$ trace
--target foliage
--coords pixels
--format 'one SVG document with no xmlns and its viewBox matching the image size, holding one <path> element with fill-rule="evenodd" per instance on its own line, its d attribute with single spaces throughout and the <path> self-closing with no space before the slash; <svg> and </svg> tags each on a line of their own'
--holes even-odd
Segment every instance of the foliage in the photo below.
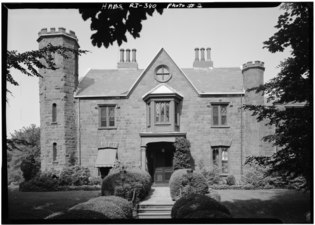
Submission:
<svg viewBox="0 0 315 225">
<path fill-rule="evenodd" d="M 209 188 L 209 193 L 207 194 L 206 195 L 210 197 L 211 198 L 212 198 L 219 202 L 221 201 L 221 197 L 219 193 L 217 193 L 219 192 L 211 188 Z"/>
<path fill-rule="evenodd" d="M 200 173 L 204 176 L 206 180 L 208 185 L 210 186 L 215 184 L 219 184 L 222 180 L 220 176 L 220 169 L 216 166 L 213 167 L 215 168 L 210 168 L 209 166 L 205 166 L 202 160 L 201 159 L 198 163 L 198 165 L 196 171 Z"/>
<path fill-rule="evenodd" d="M 184 214 L 182 218 L 198 219 L 203 218 L 231 218 L 231 216 L 223 212 L 216 210 L 200 210 L 196 211 L 193 211 L 185 216 Z"/>
<path fill-rule="evenodd" d="M 302 175 L 307 181 L 306 186 L 309 188 L 311 184 L 312 171 L 312 153 L 311 155 L 313 140 L 313 111 L 312 100 L 313 96 L 312 87 L 312 77 L 310 72 L 311 58 L 313 52 L 311 43 L 313 35 L 311 31 L 312 25 L 313 6 L 312 3 L 284 3 L 281 8 L 286 11 L 279 18 L 276 26 L 277 32 L 264 43 L 264 48 L 267 48 L 271 53 L 281 52 L 287 49 L 291 49 L 291 56 L 279 64 L 280 73 L 274 78 L 265 84 L 255 88 L 250 89 L 250 91 L 263 92 L 268 96 L 268 102 L 273 101 L 273 106 L 266 106 L 248 105 L 243 108 L 252 111 L 254 116 L 257 116 L 257 121 L 268 121 L 268 124 L 276 127 L 275 134 L 264 137 L 265 141 L 273 142 L 280 150 L 275 153 L 271 158 L 267 158 L 262 164 L 271 166 L 268 173 L 278 172 L 282 176 L 290 176 L 297 177 Z M 283 110 L 278 106 L 289 103 L 304 103 L 305 105 L 301 107 L 294 107 Z"/>
<path fill-rule="evenodd" d="M 33 178 L 30 180 L 22 182 L 19 187 L 20 189 L 20 191 L 27 192 L 32 192 L 53 191 L 57 191 L 58 189 L 58 180 L 56 175 L 52 172 L 45 172 L 38 174 Z"/>
<path fill-rule="evenodd" d="M 69 211 L 76 210 L 89 210 L 101 213 L 110 219 L 131 219 L 132 217 L 132 205 L 126 200 L 121 198 L 118 200 L 116 196 L 115 200 L 112 196 L 100 196 L 102 197 L 93 198 L 86 202 L 78 204 L 69 209 Z"/>
<path fill-rule="evenodd" d="M 6 81 L 13 85 L 18 86 L 19 84 L 13 77 L 11 73 L 11 69 L 15 69 L 28 76 L 35 77 L 42 77 L 37 69 L 49 69 L 54 70 L 58 69 L 57 65 L 56 65 L 52 56 L 52 53 L 56 53 L 62 56 L 67 59 L 70 54 L 80 55 L 89 52 L 85 50 L 77 50 L 69 48 L 62 46 L 53 46 L 52 44 L 48 44 L 47 46 L 38 50 L 28 51 L 21 53 L 14 50 L 12 51 L 7 51 L 7 58 L 6 77 Z M 10 93 L 9 89 L 6 91 Z"/>
<path fill-rule="evenodd" d="M 21 165 L 20 167 L 23 175 L 23 177 L 25 181 L 29 181 L 31 179 L 36 176 L 36 175 L 40 170 L 40 162 L 36 161 L 34 157 L 31 155 L 22 160 Z"/>
<path fill-rule="evenodd" d="M 101 177 L 89 177 L 88 180 L 89 180 L 89 184 L 92 185 L 101 185 L 102 181 Z"/>
<path fill-rule="evenodd" d="M 77 186 L 89 184 L 89 181 L 90 173 L 89 169 L 78 165 L 74 165 L 76 166 L 65 167 L 61 172 L 59 176 L 59 183 L 61 186 L 68 185 L 73 185 Z"/>
<path fill-rule="evenodd" d="M 69 210 L 71 211 L 67 211 L 50 216 L 47 218 L 45 219 L 54 220 L 76 220 L 87 220 L 106 219 L 110 219 L 101 213 L 89 210 Z"/>
<path fill-rule="evenodd" d="M 184 195 L 192 193 L 205 194 L 208 192 L 208 186 L 205 179 L 201 174 L 196 172 L 188 173 L 187 174 L 188 169 L 181 169 L 174 171 L 171 177 L 169 182 L 171 198 L 174 200 L 176 200 L 182 196 L 180 195 Z"/>
<path fill-rule="evenodd" d="M 175 149 L 174 158 L 173 164 L 174 170 L 180 169 L 191 168 L 192 161 L 192 157 L 190 151 L 190 143 L 186 138 L 180 137 L 178 138 L 176 138 L 174 145 Z"/>
<path fill-rule="evenodd" d="M 114 10 L 106 8 L 102 2 L 98 4 L 93 4 L 93 7 L 85 8 L 80 8 L 79 11 L 84 21 L 91 19 L 91 30 L 96 32 L 91 35 L 92 45 L 95 46 L 100 47 L 103 45 L 106 49 L 116 41 L 120 47 L 123 42 L 127 42 L 126 32 L 129 32 L 134 39 L 140 37 L 140 32 L 142 29 L 142 21 L 147 19 L 147 15 L 152 16 L 155 11 L 162 15 L 163 11 L 163 8 L 124 8 L 120 9 L 120 8 Z"/>
<path fill-rule="evenodd" d="M 11 135 L 11 139 L 7 139 L 7 155 L 8 181 L 9 183 L 13 182 L 17 182 L 19 183 L 23 181 L 22 173 L 21 168 L 22 161 L 24 161 L 24 168 L 28 171 L 25 171 L 26 176 L 32 177 L 39 171 L 40 165 L 40 128 L 33 124 L 28 127 L 23 127 L 22 129 L 14 131 Z"/>
<path fill-rule="evenodd" d="M 123 197 L 130 201 L 133 199 L 133 195 L 135 191 L 134 201 L 136 203 L 144 199 L 149 193 L 151 189 L 152 183 L 151 176 L 145 171 L 138 169 L 133 169 L 125 170 L 123 169 L 118 172 L 113 172 L 111 173 L 103 179 L 101 191 L 102 196 L 115 195 Z"/>
<path fill-rule="evenodd" d="M 229 175 L 226 179 L 226 183 L 229 185 L 235 185 L 236 181 L 235 177 L 233 175 Z"/>
<path fill-rule="evenodd" d="M 184 218 L 190 218 L 190 214 L 200 211 L 205 211 L 212 212 L 213 216 L 218 215 L 220 214 L 213 214 L 213 211 L 217 211 L 221 212 L 227 216 L 223 218 L 230 217 L 230 213 L 228 209 L 226 207 L 215 200 L 207 196 L 199 194 L 191 194 L 178 199 L 172 207 L 171 216 L 173 219 Z M 203 215 L 204 217 L 204 214 L 200 214 Z"/>
</svg>

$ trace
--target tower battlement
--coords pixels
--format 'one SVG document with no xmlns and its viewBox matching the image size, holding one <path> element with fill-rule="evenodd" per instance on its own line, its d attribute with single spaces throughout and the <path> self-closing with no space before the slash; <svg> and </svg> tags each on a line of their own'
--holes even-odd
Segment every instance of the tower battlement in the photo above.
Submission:
<svg viewBox="0 0 315 225">
<path fill-rule="evenodd" d="M 264 63 L 265 62 L 260 61 L 256 60 L 258 61 L 250 61 L 246 63 L 243 64 L 242 68 L 242 72 L 246 71 L 247 69 L 254 68 L 259 68 L 263 70 L 265 70 Z"/>
<path fill-rule="evenodd" d="M 49 32 L 47 28 L 40 29 L 42 30 L 38 33 L 39 38 L 38 36 L 37 42 L 38 42 L 43 38 L 41 37 L 53 36 L 62 35 L 73 39 L 77 41 L 78 41 L 77 37 L 74 31 L 71 30 L 70 29 L 68 33 L 65 28 L 61 27 L 59 27 L 58 30 L 55 28 L 50 28 Z"/>
</svg>

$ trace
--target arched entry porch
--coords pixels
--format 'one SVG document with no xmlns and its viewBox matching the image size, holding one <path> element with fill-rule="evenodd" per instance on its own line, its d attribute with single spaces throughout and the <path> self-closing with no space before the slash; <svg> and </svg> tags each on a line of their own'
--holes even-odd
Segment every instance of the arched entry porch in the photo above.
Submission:
<svg viewBox="0 0 315 225">
<path fill-rule="evenodd" d="M 171 175 L 173 171 L 173 158 L 175 150 L 174 145 L 173 147 L 173 142 L 155 142 L 151 143 L 148 143 L 147 146 L 146 150 L 147 164 L 148 171 L 156 184 L 161 183 L 168 183 Z"/>
</svg>

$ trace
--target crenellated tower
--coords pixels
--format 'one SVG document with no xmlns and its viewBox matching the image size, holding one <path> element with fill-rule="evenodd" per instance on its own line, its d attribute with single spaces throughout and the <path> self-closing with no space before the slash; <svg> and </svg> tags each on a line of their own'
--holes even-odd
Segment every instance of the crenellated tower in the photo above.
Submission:
<svg viewBox="0 0 315 225">
<path fill-rule="evenodd" d="M 77 139 L 76 134 L 76 105 L 74 97 L 74 93 L 78 84 L 78 56 L 71 52 L 67 52 L 67 58 L 64 57 L 57 53 L 51 53 L 57 68 L 56 70 L 41 69 L 39 73 L 43 76 L 39 80 L 40 108 L 41 145 L 41 169 L 44 170 L 53 168 L 59 170 L 65 166 L 69 165 L 71 161 L 75 160 L 76 154 L 76 143 Z M 79 46 L 77 37 L 73 31 L 68 32 L 63 28 L 56 29 L 51 27 L 50 31 L 43 29 L 38 33 L 38 37 L 39 49 L 46 47 L 49 43 L 55 46 L 61 46 L 73 49 L 78 51 Z"/>
<path fill-rule="evenodd" d="M 264 62 L 258 61 L 253 62 L 248 62 L 244 64 L 242 69 L 243 77 L 243 84 L 245 91 L 245 95 L 243 104 L 250 105 L 264 105 L 264 97 L 262 92 L 256 93 L 256 91 L 247 91 L 248 89 L 256 87 L 263 85 L 264 81 L 264 70 L 265 72 Z M 266 126 L 261 122 L 257 122 L 256 116 L 252 116 L 252 112 L 247 110 L 244 113 L 244 141 L 245 155 L 242 156 L 245 157 L 251 155 L 264 155 L 264 151 L 263 144 L 262 140 L 261 140 L 265 133 Z"/>
</svg>

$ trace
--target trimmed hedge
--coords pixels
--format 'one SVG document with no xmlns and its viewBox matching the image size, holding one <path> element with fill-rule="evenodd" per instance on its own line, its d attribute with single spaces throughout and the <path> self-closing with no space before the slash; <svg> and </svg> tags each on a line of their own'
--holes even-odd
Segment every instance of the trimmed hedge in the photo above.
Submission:
<svg viewBox="0 0 315 225">
<path fill-rule="evenodd" d="M 194 215 L 198 211 L 207 211 L 213 216 L 217 216 L 223 214 L 227 214 L 225 215 L 230 216 L 230 212 L 229 211 L 226 207 L 215 200 L 205 195 L 199 194 L 191 194 L 186 196 L 185 196 L 176 201 L 172 208 L 171 215 L 171 217 L 175 219 L 180 218 L 191 218 L 190 214 Z M 213 212 L 217 211 L 222 212 L 220 213 L 215 213 Z M 196 215 L 202 215 L 200 214 L 202 213 L 198 214 Z M 210 217 L 205 217 L 208 218 Z M 219 217 L 214 217 L 217 218 Z"/>
<path fill-rule="evenodd" d="M 181 169 L 174 171 L 171 177 L 169 182 L 171 198 L 174 200 L 176 200 L 180 198 L 181 192 L 190 189 L 190 192 L 193 192 L 199 194 L 204 194 L 208 193 L 208 187 L 207 183 L 205 179 L 200 173 L 194 172 L 193 171 L 190 183 L 189 182 L 187 172 L 188 169 Z M 190 186 L 189 188 L 186 186 Z"/>
<path fill-rule="evenodd" d="M 59 185 L 64 186 L 68 186 L 72 185 L 77 186 L 90 184 L 89 183 L 90 172 L 89 169 L 78 165 L 74 166 L 72 166 L 64 168 L 61 172 L 59 176 Z"/>
<path fill-rule="evenodd" d="M 31 180 L 22 182 L 19 186 L 19 190 L 23 192 L 32 192 L 51 191 L 57 191 L 58 189 L 58 179 L 57 179 L 55 174 L 51 172 L 44 172 L 42 173 L 37 175 L 33 178 Z"/>
<path fill-rule="evenodd" d="M 173 163 L 174 170 L 187 168 L 191 168 L 192 166 L 192 158 L 190 150 L 190 142 L 185 138 L 181 137 L 177 137 L 174 144 L 175 150 L 174 156 Z"/>
<path fill-rule="evenodd" d="M 225 213 L 220 211 L 214 210 L 201 210 L 197 211 L 194 211 L 184 216 L 183 218 L 189 218 L 193 219 L 204 218 L 231 218 L 231 215 Z"/>
<path fill-rule="evenodd" d="M 105 219 L 109 219 L 108 217 L 99 212 L 97 212 L 89 210 L 71 210 L 65 212 L 57 213 L 46 218 L 46 219 L 53 220 L 65 220 L 69 219 L 74 220 L 86 220 Z"/>
<path fill-rule="evenodd" d="M 235 185 L 236 184 L 236 180 L 234 176 L 233 175 L 229 175 L 226 179 L 226 180 L 227 185 Z"/>
<path fill-rule="evenodd" d="M 101 191 L 101 195 L 104 196 L 114 195 L 119 196 L 131 201 L 133 197 L 133 192 L 135 189 L 135 202 L 138 202 L 144 199 L 149 193 L 151 189 L 152 183 L 151 176 L 145 171 L 138 169 L 132 169 L 128 170 L 125 170 L 124 175 L 124 180 L 122 180 L 120 172 L 111 173 L 103 179 Z"/>
<path fill-rule="evenodd" d="M 100 196 L 102 197 L 97 197 L 89 200 L 89 201 L 76 205 L 69 209 L 69 211 L 76 210 L 90 210 L 92 211 L 101 213 L 110 219 L 132 219 L 132 204 L 126 200 L 122 198 L 114 196 Z"/>
</svg>

